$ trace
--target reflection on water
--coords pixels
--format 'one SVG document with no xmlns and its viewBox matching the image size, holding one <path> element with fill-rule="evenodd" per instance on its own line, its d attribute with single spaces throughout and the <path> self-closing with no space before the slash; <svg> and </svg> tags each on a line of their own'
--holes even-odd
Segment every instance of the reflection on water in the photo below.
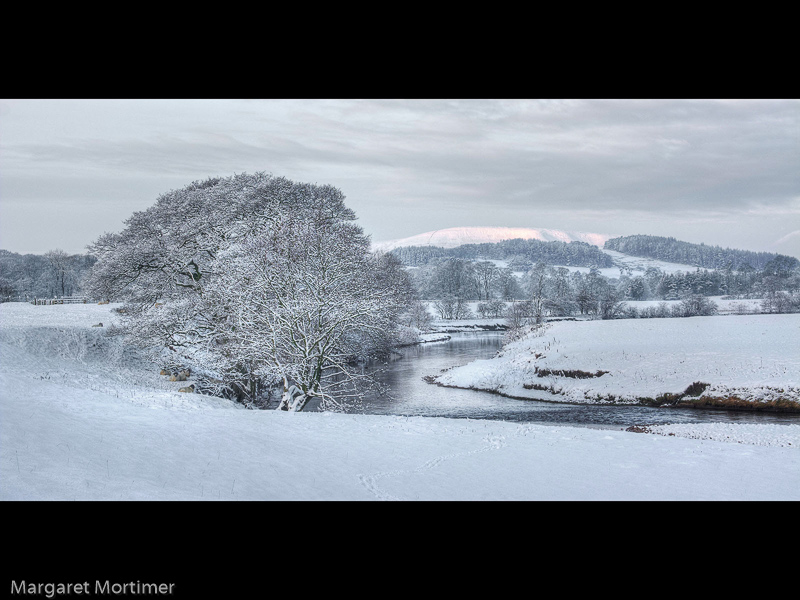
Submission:
<svg viewBox="0 0 800 600">
<path fill-rule="evenodd" d="M 501 347 L 503 332 L 482 332 L 452 334 L 449 342 L 428 343 L 404 348 L 386 364 L 376 369 L 376 378 L 391 389 L 391 397 L 372 396 L 366 400 L 364 408 L 358 411 L 369 414 L 485 419 L 552 424 L 561 424 L 620 429 L 631 425 L 708 422 L 776 423 L 800 423 L 800 415 L 756 413 L 745 411 L 735 411 L 614 406 L 600 406 L 561 404 L 540 401 L 512 399 L 485 392 L 440 387 L 425 382 L 422 377 L 439 374 L 443 369 L 465 364 L 474 360 L 491 358 Z"/>
</svg>

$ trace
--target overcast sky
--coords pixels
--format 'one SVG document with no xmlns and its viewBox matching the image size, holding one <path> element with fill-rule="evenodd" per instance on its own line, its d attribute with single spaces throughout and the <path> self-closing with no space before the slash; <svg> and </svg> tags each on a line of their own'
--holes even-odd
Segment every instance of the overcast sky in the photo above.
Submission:
<svg viewBox="0 0 800 600">
<path fill-rule="evenodd" d="M 487 225 L 557 229 L 622 235 L 643 234 L 670 236 L 687 241 L 800 256 L 800 100 L 557 100 L 425 99 L 409 100 L 175 99 L 16 99 L 0 101 L 0 248 L 21 253 L 42 253 L 57 247 L 76 254 L 105 231 L 121 231 L 126 217 L 153 204 L 159 194 L 208 177 L 264 171 L 298 181 L 333 185 L 341 189 L 363 228 L 378 242 L 449 227 Z"/>
</svg>

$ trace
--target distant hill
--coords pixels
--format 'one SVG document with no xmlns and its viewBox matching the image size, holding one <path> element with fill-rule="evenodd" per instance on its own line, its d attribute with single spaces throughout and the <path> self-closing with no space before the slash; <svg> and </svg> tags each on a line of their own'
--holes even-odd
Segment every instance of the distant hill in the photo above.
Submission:
<svg viewBox="0 0 800 600">
<path fill-rule="evenodd" d="M 517 270 L 526 270 L 525 264 L 541 261 L 547 264 L 581 268 L 594 267 L 601 269 L 606 276 L 616 276 L 620 273 L 640 274 L 652 266 L 668 272 L 731 268 L 737 270 L 750 267 L 759 271 L 765 269 L 783 272 L 796 268 L 800 263 L 796 258 L 774 253 L 731 249 L 679 241 L 674 238 L 645 235 L 637 235 L 617 237 L 607 234 L 533 228 L 493 227 L 455 227 L 432 231 L 400 239 L 373 243 L 373 249 L 393 253 L 407 266 L 420 266 L 453 257 L 471 260 L 504 260 Z"/>
<path fill-rule="evenodd" d="M 673 263 L 681 263 L 705 269 L 724 269 L 728 267 L 738 270 L 748 265 L 758 271 L 769 265 L 777 269 L 793 269 L 800 263 L 796 258 L 769 252 L 757 252 L 724 248 L 680 241 L 675 238 L 645 235 L 634 235 L 609 239 L 605 243 L 604 248 L 633 256 L 655 259 Z"/>
<path fill-rule="evenodd" d="M 507 240 L 518 239 L 529 240 L 569 242 L 580 241 L 602 248 L 604 243 L 614 236 L 607 234 L 578 232 L 548 229 L 501 227 L 456 227 L 426 232 L 405 238 L 373 243 L 372 248 L 376 250 L 387 252 L 399 247 L 420 246 L 433 246 L 441 248 L 454 248 L 467 244 L 473 244 L 494 243 Z"/>
<path fill-rule="evenodd" d="M 551 265 L 592 268 L 614 268 L 615 262 L 611 255 L 597 246 L 580 241 L 565 242 L 515 238 L 496 242 L 470 243 L 450 248 L 429 245 L 419 246 L 398 246 L 390 251 L 405 265 L 413 267 L 439 263 L 443 260 L 455 258 L 466 260 L 487 260 L 502 261 L 516 271 L 526 271 L 536 263 L 541 262 Z"/>
</svg>

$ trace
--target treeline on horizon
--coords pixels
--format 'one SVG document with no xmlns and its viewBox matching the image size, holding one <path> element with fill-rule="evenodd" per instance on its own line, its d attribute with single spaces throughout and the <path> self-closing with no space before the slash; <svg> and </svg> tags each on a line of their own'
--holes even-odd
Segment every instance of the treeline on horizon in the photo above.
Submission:
<svg viewBox="0 0 800 600">
<path fill-rule="evenodd" d="M 775 253 L 740 250 L 679 241 L 672 237 L 665 237 L 646 235 L 633 235 L 609 239 L 605 243 L 604 248 L 633 256 L 654 259 L 675 263 L 685 264 L 700 268 L 715 269 L 746 270 L 750 267 L 756 270 L 764 270 L 771 263 L 780 270 L 790 270 L 797 267 L 800 262 L 797 258 Z"/>
<path fill-rule="evenodd" d="M 700 269 L 670 273 L 651 266 L 642 274 L 631 275 L 623 272 L 617 277 L 606 277 L 595 268 L 586 273 L 561 266 L 550 266 L 540 262 L 517 277 L 510 267 L 502 268 L 489 261 L 449 258 L 438 263 L 410 269 L 410 274 L 421 297 L 428 300 L 434 300 L 451 297 L 467 301 L 489 301 L 493 300 L 516 301 L 539 295 L 558 300 L 558 305 L 581 304 L 580 298 L 599 297 L 601 293 L 614 296 L 616 300 L 677 300 L 690 296 L 731 296 L 741 298 L 761 298 L 781 290 L 796 294 L 800 289 L 800 267 L 786 270 L 771 269 L 769 264 L 762 270 L 748 268 L 741 271 Z M 533 280 L 540 288 L 538 292 L 533 292 Z M 557 311 L 562 316 L 572 311 Z"/>
<path fill-rule="evenodd" d="M 511 268 L 517 271 L 524 271 L 539 262 L 549 265 L 605 268 L 614 267 L 613 259 L 600 249 L 585 242 L 575 241 L 571 242 L 513 239 L 494 243 L 464 244 L 454 248 L 447 248 L 436 246 L 411 246 L 395 248 L 391 252 L 407 266 L 415 267 L 434 264 L 450 258 L 492 260 L 508 260 Z M 646 235 L 633 235 L 609 239 L 605 244 L 605 248 L 633 256 L 689 265 L 698 268 L 742 271 L 757 270 L 789 271 L 798 267 L 800 263 L 797 258 L 776 253 L 741 250 L 680 241 L 674 238 Z"/>
<path fill-rule="evenodd" d="M 51 250 L 43 254 L 20 254 L 0 249 L 0 302 L 13 301 L 27 301 L 36 298 L 52 298 L 79 295 L 82 290 L 82 280 L 98 258 L 89 254 L 70 254 L 60 249 Z"/>
<path fill-rule="evenodd" d="M 512 244 L 505 243 L 465 245 L 448 251 L 437 247 L 415 247 L 393 251 L 402 261 L 424 263 L 411 266 L 410 273 L 421 297 L 431 302 L 444 319 L 467 318 L 466 302 L 478 300 L 494 316 L 500 316 L 502 302 L 538 299 L 538 316 L 600 315 L 604 318 L 619 318 L 621 302 L 644 300 L 679 300 L 695 297 L 724 296 L 740 298 L 770 298 L 766 312 L 787 312 L 796 310 L 800 301 L 800 261 L 792 257 L 770 253 L 755 253 L 747 251 L 728 251 L 727 255 L 717 254 L 728 259 L 723 268 L 696 267 L 671 273 L 651 266 L 640 275 L 621 267 L 618 277 L 605 277 L 596 266 L 587 273 L 566 268 L 563 258 L 537 260 L 533 265 L 528 257 L 520 253 L 505 254 L 506 248 L 554 248 L 560 251 L 570 247 L 583 251 L 588 248 L 603 252 L 584 243 L 547 242 L 512 240 Z M 663 252 L 653 258 L 675 262 L 676 256 Z M 491 261 L 505 255 L 508 266 L 502 268 Z M 670 246 L 666 243 L 659 246 L 663 249 Z"/>
<path fill-rule="evenodd" d="M 687 293 L 700 293 L 705 295 L 734 294 L 747 295 L 762 292 L 760 283 L 765 276 L 776 276 L 783 279 L 800 269 L 798 258 L 775 253 L 741 250 L 684 242 L 671 237 L 633 235 L 609 239 L 604 248 L 633 256 L 689 265 L 712 272 L 703 271 L 672 274 L 650 272 L 644 287 L 644 277 L 634 277 L 625 283 L 628 299 L 667 299 L 679 297 Z M 568 242 L 513 239 L 494 243 L 466 244 L 453 248 L 430 246 L 412 246 L 396 248 L 390 252 L 405 265 L 411 267 L 431 267 L 453 260 L 506 260 L 510 271 L 527 272 L 537 264 L 599 268 L 614 267 L 613 259 L 597 247 L 581 241 Z M 25 300 L 75 295 L 82 293 L 81 281 L 98 258 L 89 254 L 68 254 L 58 248 L 42 254 L 21 254 L 0 249 L 0 301 Z M 499 298 L 507 294 L 498 293 Z"/>
<path fill-rule="evenodd" d="M 572 242 L 529 240 L 520 238 L 491 243 L 466 244 L 453 248 L 447 248 L 435 246 L 412 246 L 395 248 L 391 251 L 405 266 L 422 266 L 436 263 L 449 258 L 495 260 L 508 260 L 511 268 L 515 270 L 526 270 L 536 263 L 555 265 L 604 268 L 613 267 L 613 259 L 597 247 L 584 242 L 576 241 Z"/>
</svg>

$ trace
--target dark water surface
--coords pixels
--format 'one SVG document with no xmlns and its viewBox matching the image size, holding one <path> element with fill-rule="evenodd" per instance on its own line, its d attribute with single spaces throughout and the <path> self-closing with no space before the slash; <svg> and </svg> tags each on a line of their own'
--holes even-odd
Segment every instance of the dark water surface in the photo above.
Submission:
<svg viewBox="0 0 800 600">
<path fill-rule="evenodd" d="M 363 409 L 356 411 L 371 414 L 482 419 L 549 424 L 557 424 L 618 429 L 633 425 L 677 423 L 719 422 L 800 424 L 800 415 L 700 409 L 679 409 L 621 406 L 601 406 L 562 404 L 541 401 L 512 399 L 485 392 L 441 387 L 426 383 L 422 377 L 439 374 L 442 370 L 478 359 L 491 358 L 501 348 L 503 332 L 453 333 L 449 342 L 436 342 L 407 347 L 378 372 L 377 378 L 391 389 L 392 398 L 376 396 L 368 398 Z"/>
</svg>

